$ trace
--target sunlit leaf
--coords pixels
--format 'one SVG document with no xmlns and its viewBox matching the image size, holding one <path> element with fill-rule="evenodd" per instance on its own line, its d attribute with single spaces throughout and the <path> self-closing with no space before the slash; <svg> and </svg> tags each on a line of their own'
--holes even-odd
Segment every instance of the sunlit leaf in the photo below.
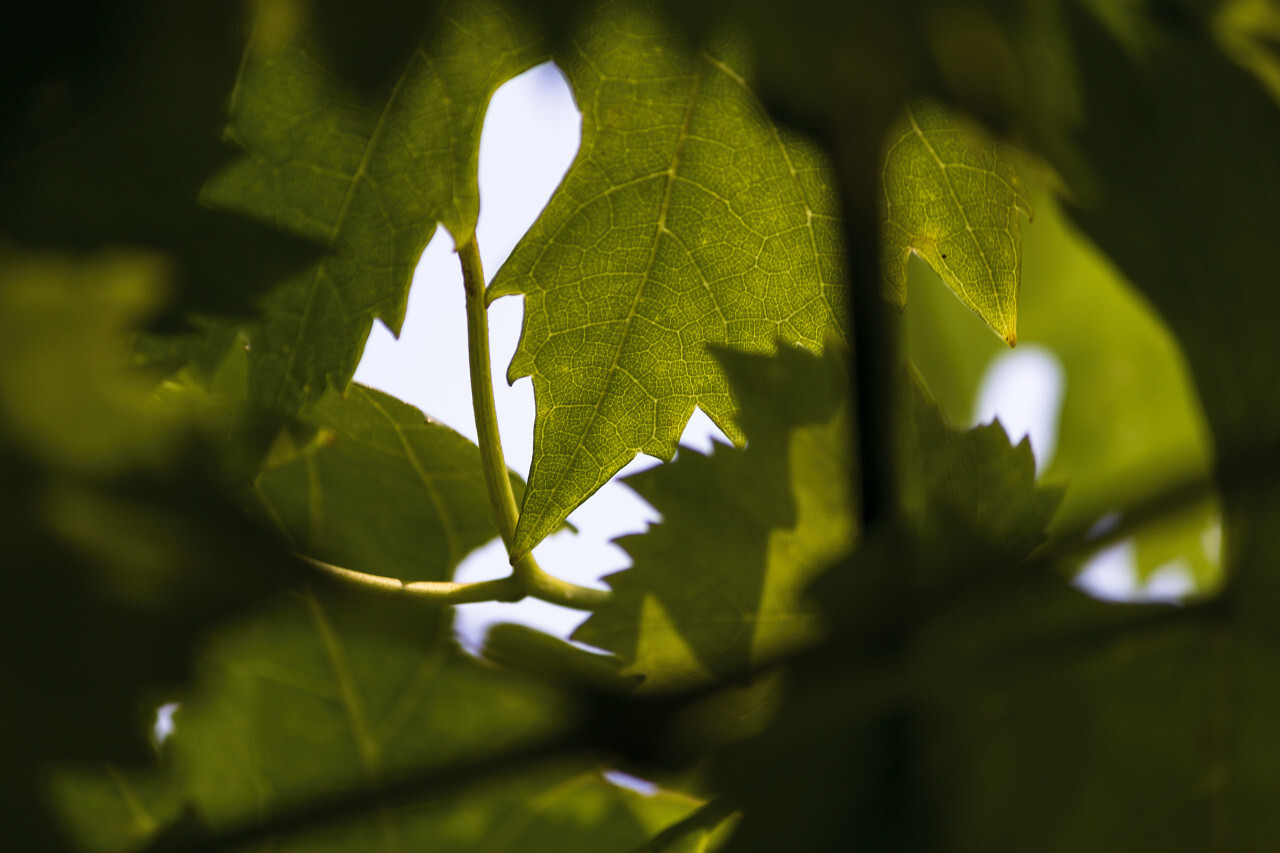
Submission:
<svg viewBox="0 0 1280 853">
<path fill-rule="evenodd" d="M 328 74 L 303 17 L 291 16 L 288 8 L 266 3 L 232 98 L 230 135 L 248 154 L 221 174 L 205 190 L 208 203 L 250 214 L 329 245 L 330 253 L 304 273 L 278 286 L 266 302 L 267 319 L 251 331 L 250 394 L 256 402 L 290 412 L 314 403 L 331 387 L 343 391 L 353 374 L 374 318 L 398 333 L 404 316 L 408 288 L 419 257 L 441 222 L 458 242 L 471 237 L 479 207 L 476 172 L 481 124 L 489 98 L 500 84 L 543 59 L 540 46 L 519 19 L 494 2 L 467 3 L 442 9 L 390 85 L 371 96 L 346 88 Z"/>
<path fill-rule="evenodd" d="M 884 174 L 883 230 L 885 290 L 901 308 L 907 304 L 907 259 L 914 254 L 925 260 L 964 304 L 984 320 L 1010 347 L 1016 343 L 1021 259 L 1021 229 L 1018 216 L 1032 217 L 1031 199 L 1018 174 L 996 145 L 959 126 L 938 103 L 918 100 L 908 105 L 888 138 Z"/>
<path fill-rule="evenodd" d="M 557 195 L 499 272 L 489 296 L 525 295 L 526 323 L 508 378 L 533 377 L 537 414 L 530 482 L 516 536 L 516 550 L 528 550 L 639 452 L 669 459 L 694 407 L 699 406 L 734 439 L 742 438 L 728 384 L 706 345 L 719 344 L 754 352 L 771 352 L 778 340 L 816 348 L 844 323 L 833 199 L 817 150 L 770 122 L 728 50 L 691 56 L 678 52 L 655 22 L 634 7 L 609 7 L 560 60 L 583 110 L 583 147 Z"/>
</svg>

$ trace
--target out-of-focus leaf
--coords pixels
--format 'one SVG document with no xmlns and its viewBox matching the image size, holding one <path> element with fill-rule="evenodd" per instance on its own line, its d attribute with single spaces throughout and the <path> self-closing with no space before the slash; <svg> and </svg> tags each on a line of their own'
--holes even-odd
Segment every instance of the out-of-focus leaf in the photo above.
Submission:
<svg viewBox="0 0 1280 853">
<path fill-rule="evenodd" d="M 819 627 L 813 606 L 800 597 L 805 584 L 850 549 L 856 526 L 851 504 L 848 417 L 843 404 L 845 370 L 840 363 L 843 349 L 834 345 L 824 359 L 786 347 L 773 358 L 721 351 L 718 355 L 741 407 L 739 418 L 749 444 L 745 449 L 719 448 L 710 457 L 684 450 L 675 462 L 630 476 L 625 482 L 654 506 L 664 519 L 646 532 L 618 540 L 635 563 L 631 569 L 606 577 L 614 595 L 575 632 L 574 638 L 614 652 L 627 664 L 625 672 L 644 675 L 647 688 L 663 688 L 736 673 L 815 638 Z"/>
<path fill-rule="evenodd" d="M 494 2 L 458 2 L 441 9 L 391 83 L 373 96 L 363 96 L 331 77 L 308 24 L 289 5 L 265 4 L 232 99 L 230 135 L 248 154 L 221 173 L 205 190 L 207 203 L 267 219 L 278 226 L 327 244 L 332 251 L 307 271 L 277 287 L 265 301 L 265 321 L 250 331 L 250 397 L 257 403 L 291 413 L 318 401 L 330 387 L 344 391 L 355 369 L 374 318 L 398 333 L 414 268 L 440 222 L 459 243 L 472 237 L 479 205 L 476 174 L 481 124 L 488 99 L 500 84 L 543 59 L 542 48 L 521 20 Z"/>
<path fill-rule="evenodd" d="M 1201 395 L 1219 454 L 1274 441 L 1280 416 L 1272 389 L 1280 379 L 1271 368 L 1279 345 L 1271 324 L 1278 298 L 1266 265 L 1257 263 L 1252 248 L 1263 244 L 1280 214 L 1280 166 L 1273 154 L 1280 132 L 1280 110 L 1258 81 L 1225 58 L 1212 43 L 1197 35 L 1152 32 L 1143 58 L 1134 60 L 1083 14 L 1075 20 L 1088 106 L 1088 121 L 1076 140 L 1090 171 L 1070 176 L 1079 189 L 1067 212 L 1162 313 L 1182 343 Z M 1222 168 L 1214 170 L 1179 170 L 1176 165 L 1209 157 Z M 1144 157 L 1130 158 L 1131 151 L 1144 151 Z M 1141 112 L 1125 105 L 1143 103 Z"/>
<path fill-rule="evenodd" d="M 52 798 L 66 830 L 76 848 L 93 853 L 112 853 L 138 849 L 163 827 L 179 819 L 183 808 L 181 789 L 172 780 L 172 758 L 165 749 L 156 768 L 124 770 L 114 765 L 96 765 L 61 769 L 52 779 Z"/>
<path fill-rule="evenodd" d="M 106 476 L 137 467 L 160 467 L 176 453 L 177 425 L 149 400 L 147 378 L 129 371 L 128 333 L 153 315 L 169 291 L 170 267 L 162 256 L 138 251 L 105 253 L 82 262 L 55 253 L 24 253 L 0 246 L 0 323 L 0 387 L 4 396 L 2 428 L 8 439 L 46 464 L 90 476 Z"/>
<path fill-rule="evenodd" d="M 332 391 L 311 410 L 307 418 L 323 431 L 317 443 L 301 454 L 265 471 L 256 482 L 257 495 L 268 513 L 287 534 L 297 548 L 312 557 L 350 569 L 412 581 L 447 580 L 466 554 L 498 534 L 492 519 L 477 446 L 449 428 L 426 417 L 415 408 L 378 391 L 353 384 L 344 398 Z M 512 485 L 518 495 L 524 484 L 513 472 Z"/>
<path fill-rule="evenodd" d="M 184 680 L 193 644 L 214 624 L 299 573 L 295 562 L 215 490 L 199 464 L 181 420 L 161 413 L 142 379 L 128 370 L 128 334 L 154 310 L 167 285 L 167 266 L 151 255 L 117 253 L 80 259 L 5 250 L 0 255 L 0 507 L 0 548 L 5 568 L 0 606 L 0 645 L 9 650 L 4 668 L 0 724 L 23 736 L 8 739 L 0 752 L 5 769 L 0 803 L 7 841 L 17 849 L 56 850 L 58 842 L 46 819 L 41 780 L 53 761 L 137 761 L 150 753 L 140 723 L 159 695 Z"/>
<path fill-rule="evenodd" d="M 417 48 L 421 37 L 445 4 L 443 0 L 374 0 L 356 5 L 340 0 L 308 0 L 307 7 L 323 55 L 329 59 L 339 80 L 350 83 L 363 94 L 374 94 L 393 85 L 395 76 Z"/>
<path fill-rule="evenodd" d="M 1016 344 L 1021 258 L 1021 232 L 1018 215 L 1032 216 L 1031 198 L 1013 166 L 992 143 L 957 125 L 939 104 L 919 100 L 908 105 L 889 136 L 885 162 L 882 217 L 885 289 L 901 309 L 907 304 L 907 263 L 910 255 L 918 255 L 932 267 L 956 296 L 1010 346 Z"/>
<path fill-rule="evenodd" d="M 1081 166 L 1065 173 L 1076 194 L 1068 213 L 1161 312 L 1181 342 L 1204 406 L 1218 462 L 1238 474 L 1273 459 L 1280 437 L 1280 376 L 1274 368 L 1280 357 L 1273 319 L 1280 314 L 1280 300 L 1270 268 L 1256 256 L 1280 220 L 1280 107 L 1255 77 L 1228 59 L 1203 31 L 1147 28 L 1140 56 L 1134 58 L 1082 13 L 1072 20 L 1087 107 L 1087 122 L 1074 139 Z M 1232 561 L 1225 571 L 1240 601 L 1271 601 L 1275 583 L 1274 495 L 1223 480 L 1220 484 L 1224 506 L 1224 535 Z M 1191 162 L 1218 164 L 1211 170 L 1185 168 Z"/>
<path fill-rule="evenodd" d="M 570 687 L 588 687 L 603 691 L 622 692 L 635 686 L 640 678 L 621 675 L 622 662 L 616 656 L 590 652 L 568 643 L 561 639 L 522 625 L 500 624 L 493 627 L 486 636 L 483 655 L 485 659 L 542 682 Z"/>
<path fill-rule="evenodd" d="M 619 3 L 596 15 L 559 60 L 583 110 L 583 146 L 557 194 L 496 276 L 488 298 L 524 294 L 526 323 L 508 377 L 533 377 L 537 411 L 530 482 L 516 534 L 515 551 L 526 552 L 640 451 L 668 460 L 694 407 L 699 405 L 729 436 L 741 440 L 727 379 L 706 345 L 717 344 L 754 352 L 772 352 L 779 340 L 816 349 L 844 324 L 839 248 L 830 181 L 815 147 L 772 123 L 755 97 L 731 48 L 692 56 L 678 51 L 648 12 Z"/>
<path fill-rule="evenodd" d="M 998 424 L 959 433 L 945 425 L 934 406 L 917 392 L 904 408 L 903 455 L 904 525 L 861 543 L 857 553 L 819 579 L 815 592 L 835 644 L 823 654 L 807 658 L 792 673 L 792 690 L 767 735 L 734 748 L 718 768 L 717 781 L 744 806 L 744 821 L 726 850 L 764 851 L 789 843 L 799 849 L 940 849 L 952 842 L 928 795 L 930 785 L 949 782 L 948 746 L 926 726 L 936 718 L 945 721 L 962 711 L 952 691 L 974 675 L 966 656 L 990 634 L 1005 636 L 999 614 L 1023 627 L 1016 594 L 1007 594 L 993 577 L 1018 590 L 1014 564 L 1043 540 L 1060 495 L 1035 485 L 1033 460 L 1026 442 L 1012 448 Z M 935 745 L 943 767 L 927 766 Z M 1045 572 L 1044 579 L 1068 590 L 1064 580 Z"/>
<path fill-rule="evenodd" d="M 93 249 L 136 244 L 173 252 L 175 295 L 152 316 L 155 323 L 171 329 L 189 311 L 247 314 L 251 298 L 316 258 L 317 246 L 238 216 L 209 210 L 197 204 L 202 183 L 235 155 L 222 139 L 227 94 L 233 85 L 242 45 L 243 6 L 218 0 L 61 3 L 14 0 L 5 8 L 4 40 L 12 43 L 0 51 L 6 101 L 0 124 L 0 231 L 28 243 Z"/>
<path fill-rule="evenodd" d="M 1280 98 L 1280 11 L 1272 0 L 1229 0 L 1221 3 L 1213 21 L 1214 32 L 1230 56 L 1257 75 L 1275 97 Z"/>
<path fill-rule="evenodd" d="M 441 634 L 448 627 L 441 611 L 424 610 L 416 603 L 379 601 L 376 607 L 304 593 L 222 635 L 210 648 L 196 690 L 185 698 L 165 750 L 172 750 L 170 778 L 203 825 L 213 828 L 234 824 L 322 793 L 348 790 L 410 770 L 489 753 L 561 728 L 569 718 L 566 705 L 555 693 L 466 657 Z M 276 839 L 269 849 L 295 851 L 426 849 L 467 853 L 482 848 L 538 851 L 595 850 L 627 853 L 698 806 L 695 800 L 670 794 L 648 797 L 604 782 L 597 768 L 572 762 L 474 786 L 444 800 L 390 805 L 364 819 L 325 828 L 323 832 Z M 113 779 L 82 779 L 65 783 L 63 805 L 85 839 L 100 833 L 97 813 L 75 812 L 75 805 L 110 799 Z"/>
<path fill-rule="evenodd" d="M 1162 323 L 1103 258 L 1064 222 L 1058 202 L 1046 195 L 1036 196 L 1037 223 L 1025 233 L 1019 318 L 1022 348 L 1045 346 L 1063 367 L 1065 384 L 1055 452 L 1042 478 L 1067 486 L 1059 519 L 1068 525 L 1086 522 L 1085 514 L 1117 509 L 1180 477 L 1207 474 L 1210 465 L 1208 429 L 1180 349 Z M 923 269 L 913 264 L 911 302 L 904 315 L 908 353 L 945 414 L 960 423 L 969 420 L 985 373 L 1002 349 L 979 322 L 957 306 Z M 1213 521 L 1218 510 L 1210 503 L 1177 525 L 1142 529 L 1135 536 L 1140 578 L 1174 558 L 1186 559 L 1198 584 L 1207 588 L 1217 576 L 1218 562 L 1196 540 Z"/>
<path fill-rule="evenodd" d="M 1012 447 L 999 421 L 960 432 L 947 424 L 934 405 L 913 384 L 901 432 L 903 436 L 901 473 L 904 514 L 925 541 L 959 524 L 997 551 L 1022 557 L 1041 543 L 1063 497 L 1061 488 L 1037 486 L 1029 440 Z"/>
</svg>

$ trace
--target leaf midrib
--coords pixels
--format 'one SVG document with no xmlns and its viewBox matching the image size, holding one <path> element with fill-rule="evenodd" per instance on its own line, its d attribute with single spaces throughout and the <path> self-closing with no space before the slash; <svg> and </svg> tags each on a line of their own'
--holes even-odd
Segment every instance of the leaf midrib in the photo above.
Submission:
<svg viewBox="0 0 1280 853">
<path fill-rule="evenodd" d="M 697 71 L 692 76 L 692 85 L 670 164 L 666 172 L 667 178 L 651 251 L 624 324 L 620 338 L 598 399 L 584 428 L 580 430 L 574 449 L 569 456 L 569 464 L 563 468 L 551 493 L 558 498 L 565 481 L 565 472 L 570 470 L 581 454 L 586 436 L 590 434 L 618 371 L 619 361 L 628 341 L 638 308 L 651 277 L 660 244 L 663 236 L 670 233 L 666 227 L 666 220 L 679 166 L 689 135 L 704 70 L 704 63 L 700 62 Z"/>
<path fill-rule="evenodd" d="M 903 109 L 913 131 L 918 137 L 942 173 L 944 182 L 960 215 L 964 222 L 971 240 L 976 240 L 976 232 L 965 207 L 961 202 L 948 172 L 948 164 L 943 161 L 925 135 L 909 105 Z M 1002 329 L 1009 329 L 1008 316 L 996 285 L 996 274 L 984 252 L 978 250 L 976 254 L 981 258 L 987 271 L 988 281 L 992 282 L 996 305 L 1000 315 Z M 939 260 L 963 290 L 969 300 L 976 303 L 962 277 L 958 275 L 946 261 L 945 256 L 940 256 Z"/>
</svg>

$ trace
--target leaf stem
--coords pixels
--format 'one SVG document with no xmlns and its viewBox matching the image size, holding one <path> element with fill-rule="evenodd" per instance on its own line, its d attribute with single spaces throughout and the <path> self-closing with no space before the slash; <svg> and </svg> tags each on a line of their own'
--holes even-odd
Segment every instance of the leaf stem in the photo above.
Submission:
<svg viewBox="0 0 1280 853">
<path fill-rule="evenodd" d="M 492 385 L 484 275 L 477 243 L 473 235 L 456 248 L 461 264 L 466 301 L 470 379 L 473 405 L 483 469 L 494 520 L 509 556 L 513 553 L 514 536 L 519 514 L 501 444 Z M 580 609 L 593 609 L 608 598 L 607 591 L 578 586 L 559 579 L 542 570 L 530 552 L 512 562 L 512 579 L 528 594 L 552 603 Z"/>
<path fill-rule="evenodd" d="M 359 586 L 369 591 L 394 596 L 402 596 L 425 599 L 444 604 L 458 604 L 491 601 L 517 601 L 526 596 L 525 589 L 511 576 L 499 579 L 469 583 L 424 581 L 406 582 L 399 579 L 365 573 L 344 568 L 301 555 L 302 559 L 331 577 Z"/>
</svg>

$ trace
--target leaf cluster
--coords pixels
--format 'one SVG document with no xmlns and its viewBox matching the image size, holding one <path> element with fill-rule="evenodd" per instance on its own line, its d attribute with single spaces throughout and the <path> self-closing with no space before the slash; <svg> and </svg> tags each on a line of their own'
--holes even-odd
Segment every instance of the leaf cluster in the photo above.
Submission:
<svg viewBox="0 0 1280 853">
<path fill-rule="evenodd" d="M 3 557 L 0 818 L 8 848 L 35 851 L 517 851 L 1269 849 L 1280 834 L 1271 800 L 1280 778 L 1276 461 L 1280 446 L 1280 290 L 1260 253 L 1280 219 L 1280 74 L 1272 51 L 1280 13 L 1260 0 L 1107 5 L 1076 0 L 736 3 L 344 2 L 287 0 L 35 4 L 14 0 L 0 27 L 0 553 Z M 546 60 L 562 68 L 582 113 L 582 147 L 553 198 L 487 286 L 476 243 L 478 146 L 488 100 L 504 82 Z M 430 240 L 450 238 L 464 273 L 477 444 L 402 401 L 351 381 L 374 321 L 400 332 L 415 264 Z M 618 542 L 633 563 L 594 590 L 563 582 L 532 550 L 640 452 L 665 463 L 625 480 L 663 520 Z M 964 429 L 984 372 L 1016 342 L 1051 349 L 1067 371 L 1057 453 L 1039 476 L 1028 441 L 1012 442 L 999 422 Z M 537 409 L 528 483 L 506 468 L 494 414 L 485 310 L 502 298 L 523 299 L 526 322 L 507 377 L 532 381 Z M 573 640 L 502 625 L 471 655 L 452 636 L 453 605 L 532 596 L 590 612 Z M 1099 601 L 1073 582 L 1088 558 L 1116 542 L 1132 549 L 1138 578 L 1182 566 L 1194 589 L 1176 605 Z M 466 555 L 497 537 L 512 563 L 510 576 L 468 585 L 452 577 Z M 696 407 L 733 442 L 706 455 L 676 448 Z M 159 707 L 174 730 L 151 731 Z"/>
</svg>

